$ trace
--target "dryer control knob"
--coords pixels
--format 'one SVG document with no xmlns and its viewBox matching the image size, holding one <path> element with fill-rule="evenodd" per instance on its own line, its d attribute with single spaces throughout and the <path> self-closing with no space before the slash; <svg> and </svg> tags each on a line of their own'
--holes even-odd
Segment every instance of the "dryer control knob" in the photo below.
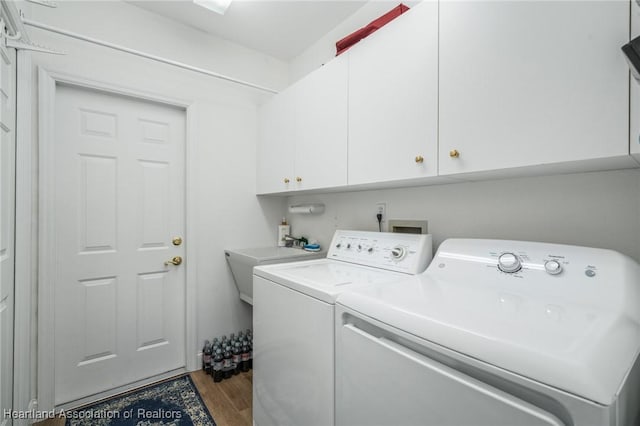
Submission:
<svg viewBox="0 0 640 426">
<path fill-rule="evenodd" d="M 556 275 L 561 273 L 562 271 L 562 266 L 558 261 L 554 260 L 549 260 L 545 262 L 544 267 L 546 272 L 552 275 Z"/>
<path fill-rule="evenodd" d="M 520 260 L 515 254 L 511 253 L 504 253 L 498 257 L 498 268 L 502 271 L 508 273 L 514 273 L 520 270 L 522 266 Z"/>
<path fill-rule="evenodd" d="M 406 250 L 404 247 L 400 246 L 395 246 L 391 251 L 391 255 L 394 260 L 401 260 L 406 254 Z"/>
</svg>

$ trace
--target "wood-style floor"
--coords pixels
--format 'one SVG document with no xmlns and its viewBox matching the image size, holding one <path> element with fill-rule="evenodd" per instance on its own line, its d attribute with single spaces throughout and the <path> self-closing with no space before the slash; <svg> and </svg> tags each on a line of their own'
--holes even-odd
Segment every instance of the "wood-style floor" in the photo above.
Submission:
<svg viewBox="0 0 640 426">
<path fill-rule="evenodd" d="M 218 426 L 252 426 L 252 371 L 241 373 L 218 383 L 214 383 L 211 377 L 200 370 L 190 374 L 202 398 Z M 50 419 L 42 422 L 34 424 L 38 426 L 64 426 L 64 419 Z"/>
</svg>

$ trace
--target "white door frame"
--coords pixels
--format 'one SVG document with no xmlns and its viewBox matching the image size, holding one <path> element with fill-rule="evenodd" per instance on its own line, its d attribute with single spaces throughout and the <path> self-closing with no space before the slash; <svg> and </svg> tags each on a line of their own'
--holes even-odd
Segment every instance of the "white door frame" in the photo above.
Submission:
<svg viewBox="0 0 640 426">
<path fill-rule="evenodd" d="M 55 361 L 52 355 L 54 344 L 54 298 L 53 277 L 58 266 L 55 261 L 55 232 L 53 220 L 54 202 L 54 173 L 53 160 L 55 136 L 55 107 L 56 85 L 61 84 L 70 85 L 167 104 L 185 109 L 186 113 L 185 158 L 185 198 L 186 240 L 185 317 L 185 340 L 186 370 L 191 371 L 197 369 L 198 354 L 192 352 L 196 345 L 196 258 L 197 236 L 195 230 L 197 203 L 195 191 L 197 157 L 193 118 L 196 106 L 193 102 L 171 98 L 161 95 L 143 92 L 108 82 L 99 82 L 39 67 L 38 72 L 38 109 L 39 173 L 38 184 L 39 221 L 38 302 L 38 316 L 37 397 L 39 410 L 49 410 L 54 408 L 54 365 Z"/>
<path fill-rule="evenodd" d="M 37 242 L 35 238 L 37 229 L 32 220 L 34 212 L 33 193 L 34 173 L 32 166 L 32 155 L 34 148 L 32 140 L 32 89 L 31 74 L 32 60 L 30 51 L 17 50 L 17 86 L 16 161 L 16 246 L 15 285 L 14 390 L 14 409 L 21 410 L 35 409 L 35 388 L 32 389 L 32 383 L 35 377 L 35 343 L 31 325 L 35 323 L 35 310 L 32 303 L 36 300 L 34 264 L 35 259 L 34 252 Z"/>
</svg>

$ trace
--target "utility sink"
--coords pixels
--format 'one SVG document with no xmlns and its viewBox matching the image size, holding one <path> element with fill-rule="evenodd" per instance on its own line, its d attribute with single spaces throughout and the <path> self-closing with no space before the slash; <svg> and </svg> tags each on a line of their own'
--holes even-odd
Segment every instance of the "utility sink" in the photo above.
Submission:
<svg viewBox="0 0 640 426">
<path fill-rule="evenodd" d="M 225 255 L 231 269 L 233 277 L 240 294 L 240 299 L 252 305 L 253 285 L 253 266 L 300 261 L 326 257 L 326 252 L 309 252 L 299 248 L 279 247 L 259 247 L 257 248 L 225 249 Z"/>
</svg>

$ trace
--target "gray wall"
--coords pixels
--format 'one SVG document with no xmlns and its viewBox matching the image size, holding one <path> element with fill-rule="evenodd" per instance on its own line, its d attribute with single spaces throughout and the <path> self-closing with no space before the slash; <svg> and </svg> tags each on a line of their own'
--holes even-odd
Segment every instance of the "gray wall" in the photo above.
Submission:
<svg viewBox="0 0 640 426">
<path fill-rule="evenodd" d="M 526 240 L 569 244 L 614 249 L 640 261 L 640 169 L 612 171 L 461 183 L 433 186 L 289 197 L 288 203 L 324 202 L 327 210 L 320 216 L 288 215 L 293 234 L 316 238 L 326 249 L 335 229 L 377 230 L 376 203 L 387 202 L 387 217 L 394 219 L 425 219 L 429 221 L 429 233 L 433 234 L 435 250 L 445 238 L 463 237 Z"/>
</svg>

